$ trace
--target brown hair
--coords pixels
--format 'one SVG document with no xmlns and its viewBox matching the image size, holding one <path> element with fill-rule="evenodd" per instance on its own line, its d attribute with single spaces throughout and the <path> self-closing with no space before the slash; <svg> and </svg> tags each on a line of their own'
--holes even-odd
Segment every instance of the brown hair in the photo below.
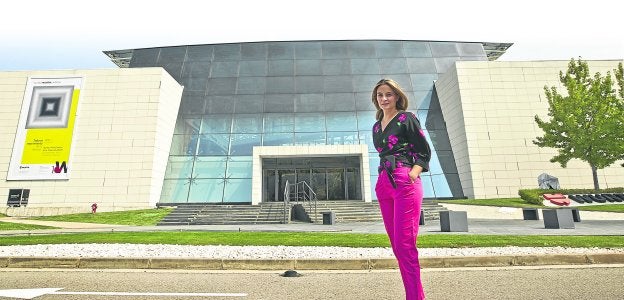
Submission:
<svg viewBox="0 0 624 300">
<path fill-rule="evenodd" d="M 395 81 L 391 79 L 381 79 L 375 86 L 372 92 L 372 101 L 377 110 L 376 114 L 376 118 L 379 122 L 383 117 L 383 111 L 380 107 L 377 101 L 377 90 L 380 86 L 385 85 L 389 86 L 398 97 L 396 104 L 396 107 L 399 112 L 407 109 L 409 101 L 406 95 L 402 90 L 399 84 Z"/>
</svg>

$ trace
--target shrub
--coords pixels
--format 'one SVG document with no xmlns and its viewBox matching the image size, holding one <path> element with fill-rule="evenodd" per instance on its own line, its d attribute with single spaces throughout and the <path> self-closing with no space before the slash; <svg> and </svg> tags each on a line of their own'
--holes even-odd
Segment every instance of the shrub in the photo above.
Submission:
<svg viewBox="0 0 624 300">
<path fill-rule="evenodd" d="M 624 193 L 624 188 L 619 187 L 615 188 L 601 189 L 597 191 L 593 189 L 523 189 L 519 190 L 518 194 L 524 201 L 531 204 L 542 205 L 544 200 L 542 196 L 544 194 L 554 194 L 558 193 L 566 195 L 573 194 L 585 194 L 608 193 Z"/>
</svg>

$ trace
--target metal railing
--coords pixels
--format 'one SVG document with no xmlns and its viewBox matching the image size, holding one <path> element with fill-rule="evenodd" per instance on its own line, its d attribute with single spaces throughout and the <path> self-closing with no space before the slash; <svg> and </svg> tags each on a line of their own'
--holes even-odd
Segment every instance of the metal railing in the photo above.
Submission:
<svg viewBox="0 0 624 300">
<path fill-rule="evenodd" d="M 289 223 L 290 219 L 290 187 L 288 179 L 285 184 L 284 194 L 283 209 L 283 223 L 285 224 Z"/>
<path fill-rule="evenodd" d="M 284 208 L 285 216 L 287 211 L 290 207 L 291 197 L 294 202 L 299 204 L 300 200 L 305 209 L 306 203 L 308 207 L 308 212 L 314 214 L 314 222 L 317 222 L 317 196 L 313 189 L 309 186 L 307 182 L 303 181 L 297 183 L 291 184 L 287 180 L 286 183 L 284 193 Z M 290 192 L 294 190 L 294 194 Z"/>
</svg>

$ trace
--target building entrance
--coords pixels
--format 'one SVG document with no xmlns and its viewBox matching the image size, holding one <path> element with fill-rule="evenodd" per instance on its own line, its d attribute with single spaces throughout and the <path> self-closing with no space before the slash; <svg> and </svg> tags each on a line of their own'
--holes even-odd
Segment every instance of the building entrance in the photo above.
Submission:
<svg viewBox="0 0 624 300">
<path fill-rule="evenodd" d="M 285 158 L 265 158 L 262 163 L 263 167 L 263 202 L 269 202 L 284 201 L 284 189 L 287 181 L 293 183 L 304 181 L 311 187 L 316 194 L 318 200 L 361 200 L 360 158 L 356 156 L 347 156 L 345 157 L 307 157 Z"/>
</svg>

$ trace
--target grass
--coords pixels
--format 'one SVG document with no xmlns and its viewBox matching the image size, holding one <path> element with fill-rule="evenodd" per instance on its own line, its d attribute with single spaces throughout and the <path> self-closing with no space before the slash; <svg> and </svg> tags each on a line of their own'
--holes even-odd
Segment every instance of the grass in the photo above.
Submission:
<svg viewBox="0 0 624 300">
<path fill-rule="evenodd" d="M 158 231 L 156 232 L 110 232 L 40 235 L 35 234 L 27 236 L 8 236 L 0 237 L 0 245 L 104 243 L 159 244 L 198 245 L 223 245 L 256 246 L 260 245 L 309 246 L 379 247 L 390 247 L 386 234 L 325 233 L 311 232 L 230 232 Z M 419 247 L 427 248 L 446 247 L 456 248 L 467 247 L 499 247 L 510 246 L 533 247 L 560 246 L 567 247 L 624 247 L 624 236 L 548 236 L 532 235 L 528 236 L 486 235 L 467 235 L 430 234 L 419 236 Z M 39 220 L 47 220 L 143 226 L 155 225 L 170 212 L 172 208 L 155 209 L 89 214 L 91 213 L 40 217 L 32 218 Z M 499 199 L 453 200 L 441 200 L 440 203 L 513 207 L 542 207 L 529 204 L 518 198 Z M 50 227 L 0 222 L 0 230 L 38 229 Z M 601 205 L 579 208 L 583 210 L 591 210 L 624 212 L 624 205 Z"/>
<path fill-rule="evenodd" d="M 30 218 L 37 220 L 72 222 L 91 223 L 110 224 L 125 225 L 140 226 L 153 226 L 157 224 L 174 209 L 172 208 L 160 208 L 156 209 L 137 210 L 113 212 L 95 213 L 97 214 L 88 213 L 61 215 L 54 216 L 36 217 Z"/>
<path fill-rule="evenodd" d="M 62 244 L 107 243 L 152 244 L 205 245 L 267 246 L 332 246 L 355 247 L 389 247 L 388 237 L 384 234 L 328 233 L 303 232 L 190 232 L 115 232 L 16 236 L 8 236 L 0 237 L 0 245 Z M 624 236 L 541 236 L 537 235 L 523 236 L 489 235 L 460 235 L 432 234 L 420 236 L 418 241 L 419 247 L 426 248 L 448 247 L 452 248 L 475 247 L 502 247 L 506 246 L 537 247 L 561 246 L 566 247 L 599 247 L 603 248 L 624 247 Z"/>
<path fill-rule="evenodd" d="M 539 208 L 543 208 L 546 206 L 531 204 L 526 202 L 520 198 L 503 198 L 499 199 L 478 199 L 456 200 L 437 200 L 438 203 L 458 204 L 465 205 L 491 206 L 502 207 L 512 207 L 521 208 L 526 207 Z M 602 205 L 582 206 L 578 206 L 579 210 L 590 211 L 615 212 L 624 213 L 624 204 L 600 204 Z"/>
<path fill-rule="evenodd" d="M 94 214 L 88 213 L 52 216 L 38 217 L 31 218 L 39 220 L 73 222 L 111 224 L 138 226 L 153 226 L 159 223 L 165 216 L 171 212 L 173 208 L 166 207 L 164 208 L 127 211 L 98 213 Z M 502 198 L 500 199 L 479 199 L 457 200 L 440 200 L 436 202 L 443 203 L 469 205 L 491 206 L 504 207 L 544 207 L 538 205 L 530 204 L 519 198 Z M 599 205 L 587 207 L 580 207 L 581 210 L 585 210 L 615 212 L 624 212 L 624 205 L 613 204 L 615 205 Z"/>
<path fill-rule="evenodd" d="M 27 230 L 48 229 L 55 229 L 56 227 L 45 226 L 39 225 L 24 224 L 5 222 L 0 222 L 0 230 Z"/>
<path fill-rule="evenodd" d="M 605 205 L 584 206 L 577 207 L 579 208 L 579 210 L 590 211 L 614 212 L 624 213 L 624 204 L 603 204 Z"/>
<path fill-rule="evenodd" d="M 501 198 L 499 199 L 477 199 L 455 200 L 439 200 L 436 202 L 441 203 L 455 204 L 468 205 L 491 206 L 504 207 L 516 207 L 520 208 L 527 207 L 544 207 L 542 206 L 528 203 L 520 198 Z"/>
</svg>

